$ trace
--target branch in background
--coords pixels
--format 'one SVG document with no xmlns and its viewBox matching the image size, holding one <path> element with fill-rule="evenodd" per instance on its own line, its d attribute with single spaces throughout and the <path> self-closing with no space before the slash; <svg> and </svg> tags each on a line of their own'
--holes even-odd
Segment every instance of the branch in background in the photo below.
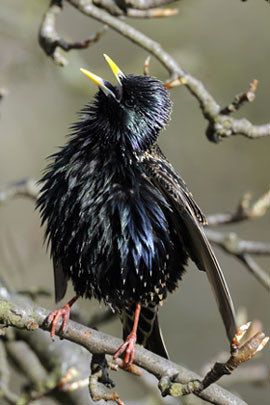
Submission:
<svg viewBox="0 0 270 405">
<path fill-rule="evenodd" d="M 7 89 L 3 88 L 0 88 L 0 102 L 8 93 Z"/>
<path fill-rule="evenodd" d="M 157 59 L 165 68 L 169 74 L 168 82 L 174 83 L 185 84 L 189 91 L 198 101 L 204 117 L 208 122 L 206 133 L 209 140 L 216 143 L 222 139 L 235 135 L 242 135 L 251 139 L 261 138 L 270 135 L 270 124 L 258 125 L 254 125 L 246 119 L 234 119 L 229 115 L 235 110 L 242 106 L 244 101 L 251 101 L 254 97 L 257 81 L 253 81 L 248 91 L 244 93 L 245 95 L 238 96 L 230 106 L 222 109 L 220 106 L 200 81 L 187 72 L 166 52 L 162 49 L 161 45 L 134 28 L 118 17 L 111 15 L 112 0 L 99 0 L 99 7 L 93 4 L 91 0 L 65 0 L 71 5 L 80 11 L 82 14 L 94 19 L 106 25 L 147 51 Z M 55 15 L 61 11 L 59 4 L 59 0 L 54 0 L 45 14 L 40 32 L 40 43 L 46 53 L 53 57 L 56 62 L 62 66 L 66 64 L 66 60 L 58 51 L 58 47 L 54 48 L 54 53 L 51 52 L 51 47 L 59 38 L 55 28 Z M 147 2 L 143 0 L 138 0 L 141 5 L 138 9 L 132 8 L 128 8 L 128 4 L 133 7 L 132 3 L 125 2 L 125 0 L 119 0 L 113 5 L 128 17 L 130 12 L 135 17 L 142 17 L 141 12 L 150 6 L 151 2 Z M 153 0 L 155 5 L 167 2 Z M 164 16 L 173 13 L 165 9 Z M 57 12 L 51 12 L 52 7 L 57 7 Z M 253 93 L 253 97 L 249 96 Z"/>
<path fill-rule="evenodd" d="M 28 382 L 30 381 L 32 387 L 35 391 L 43 389 L 44 382 L 48 377 L 47 371 L 45 369 L 38 358 L 31 349 L 27 343 L 21 340 L 13 340 L 9 341 L 8 338 L 5 346 L 9 357 L 16 366 L 21 372 L 24 377 L 26 377 Z M 27 362 L 24 360 L 27 359 Z"/>
<path fill-rule="evenodd" d="M 49 331 L 49 327 L 45 322 L 49 312 L 42 308 L 22 302 L 18 304 L 2 299 L 0 302 L 0 322 L 6 326 L 13 326 L 20 329 L 26 329 L 29 331 L 41 329 Z M 67 326 L 64 332 L 59 332 L 57 327 L 57 333 L 60 337 L 78 344 L 84 347 L 92 353 L 99 354 L 109 354 L 111 355 L 115 353 L 120 344 L 121 340 L 83 326 L 72 321 L 68 321 Z M 141 367 L 155 376 L 158 380 L 166 376 L 175 383 L 185 384 L 191 381 L 201 379 L 198 375 L 182 367 L 160 357 L 140 347 L 136 347 L 136 351 L 134 363 Z M 202 392 L 195 394 L 207 401 L 222 405 L 228 405 L 232 403 L 239 405 L 245 402 L 214 384 Z"/>
<path fill-rule="evenodd" d="M 27 197 L 35 201 L 36 200 L 40 190 L 40 187 L 35 180 L 31 179 L 24 179 L 22 180 L 13 182 L 0 189 L 0 205 L 5 202 L 14 198 L 18 196 Z"/>
<path fill-rule="evenodd" d="M 143 10 L 154 8 L 169 4 L 175 2 L 175 0 L 129 0 L 124 0 L 125 3 L 127 8 L 129 7 L 134 9 Z M 120 2 L 122 0 L 118 1 Z M 180 1 L 178 0 L 176 0 L 176 1 Z"/>
<path fill-rule="evenodd" d="M 236 233 L 232 232 L 225 234 L 221 232 L 214 231 L 210 229 L 206 229 L 207 236 L 210 242 L 213 243 L 221 248 L 228 254 L 235 256 L 268 291 L 270 291 L 270 276 L 254 261 L 250 255 L 270 255 L 270 244 L 261 242 L 241 240 Z M 209 226 L 213 226 L 236 223 L 244 221 L 258 218 L 265 215 L 270 206 L 270 191 L 268 191 L 252 205 L 251 204 L 252 193 L 246 193 L 241 199 L 234 213 L 227 213 L 211 215 L 207 216 L 207 221 Z"/>
<path fill-rule="evenodd" d="M 207 224 L 210 226 L 229 224 L 240 222 L 246 220 L 255 219 L 265 215 L 266 211 L 270 208 L 270 190 L 261 197 L 251 206 L 251 201 L 252 193 L 249 192 L 244 194 L 239 203 L 234 213 L 226 213 L 210 215 L 207 216 Z"/>
<path fill-rule="evenodd" d="M 62 10 L 62 1 L 56 0 L 52 0 L 48 9 L 44 15 L 41 24 L 39 32 L 39 43 L 42 48 L 48 56 L 52 58 L 54 62 L 60 66 L 65 66 L 68 64 L 68 60 L 59 52 L 59 48 L 67 52 L 73 49 L 85 49 L 89 47 L 92 43 L 96 43 L 102 36 L 107 30 L 107 26 L 103 26 L 100 30 L 85 40 L 81 41 L 69 42 L 59 36 L 56 30 L 55 25 L 56 21 L 56 17 Z"/>
<path fill-rule="evenodd" d="M 243 262 L 245 266 L 256 279 L 269 291 L 270 291 L 270 277 L 253 259 L 250 255 L 246 254 L 242 254 L 237 256 L 239 260 Z"/>
<path fill-rule="evenodd" d="M 9 404 L 14 404 L 14 405 L 18 403 L 19 399 L 18 395 L 12 392 L 9 387 L 10 383 L 10 370 L 8 366 L 7 359 L 7 355 L 4 343 L 0 340 L 0 397 L 4 398 Z"/>
<path fill-rule="evenodd" d="M 50 4 L 43 17 L 42 20 L 39 32 L 39 41 L 40 45 L 47 55 L 51 57 L 56 64 L 62 67 L 68 65 L 68 60 L 60 53 L 59 48 L 67 52 L 73 49 L 87 49 L 92 43 L 96 43 L 107 30 L 107 26 L 106 24 L 96 33 L 85 40 L 81 41 L 69 42 L 59 36 L 56 30 L 56 18 L 63 9 L 63 0 L 51 0 Z M 155 7 L 155 1 L 149 1 L 149 7 L 136 9 L 130 4 L 126 5 L 125 0 L 120 0 L 117 2 L 113 0 L 94 0 L 92 4 L 96 4 L 94 6 L 97 10 L 102 8 L 112 15 L 119 17 L 125 15 L 136 18 L 145 18 L 168 17 L 178 13 L 178 9 L 150 9 L 151 6 Z M 156 3 L 160 5 L 173 1 L 163 0 L 165 1 L 159 0 Z"/>
<path fill-rule="evenodd" d="M 89 380 L 89 389 L 91 397 L 95 402 L 102 400 L 108 401 L 112 401 L 119 405 L 125 405 L 120 399 L 119 395 L 115 392 L 104 392 L 101 388 L 99 383 L 101 383 L 107 387 L 107 388 L 111 388 L 115 387 L 114 382 L 109 378 L 108 369 L 108 365 L 104 354 L 93 354 L 91 361 L 91 374 Z"/>
<path fill-rule="evenodd" d="M 241 261 L 245 266 L 266 289 L 270 292 L 270 276 L 251 258 L 250 254 L 261 255 L 270 255 L 270 244 L 261 242 L 250 241 L 246 241 L 239 239 L 237 235 L 232 232 L 228 234 L 224 234 L 220 232 L 213 231 L 209 229 L 206 229 L 206 235 L 210 242 L 218 246 L 224 250 L 228 254 L 232 255 Z"/>
<path fill-rule="evenodd" d="M 249 102 L 253 102 L 255 99 L 255 93 L 257 89 L 258 83 L 256 79 L 251 82 L 247 91 L 243 93 L 236 95 L 232 103 L 227 106 L 221 110 L 221 114 L 228 115 L 232 113 L 237 111 L 244 103 Z"/>
<path fill-rule="evenodd" d="M 264 255 L 270 255 L 270 244 L 262 242 L 250 241 L 239 239 L 236 233 L 232 232 L 226 234 L 208 229 L 206 229 L 207 236 L 209 241 L 223 248 L 225 252 L 230 254 L 236 256 L 243 254 Z"/>
<path fill-rule="evenodd" d="M 178 9 L 166 8 L 156 8 L 162 5 L 172 3 L 174 0 L 165 0 L 135 1 L 130 1 L 120 0 L 116 1 L 112 0 L 93 0 L 93 4 L 98 7 L 107 11 L 111 15 L 116 17 L 125 16 L 133 18 L 160 18 L 169 17 L 178 14 Z"/>
</svg>

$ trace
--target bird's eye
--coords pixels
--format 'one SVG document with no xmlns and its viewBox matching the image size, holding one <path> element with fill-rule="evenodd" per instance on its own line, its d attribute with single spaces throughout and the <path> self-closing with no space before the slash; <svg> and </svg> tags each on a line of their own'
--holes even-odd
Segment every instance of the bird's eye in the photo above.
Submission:
<svg viewBox="0 0 270 405">
<path fill-rule="evenodd" d="M 131 96 L 127 99 L 126 99 L 124 103 L 126 107 L 131 108 L 135 105 L 135 100 L 133 96 Z"/>
</svg>

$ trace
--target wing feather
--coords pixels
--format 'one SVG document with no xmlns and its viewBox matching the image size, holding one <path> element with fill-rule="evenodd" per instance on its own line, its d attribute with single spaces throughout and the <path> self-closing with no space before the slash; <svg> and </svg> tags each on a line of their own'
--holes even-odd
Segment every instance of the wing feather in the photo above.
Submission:
<svg viewBox="0 0 270 405">
<path fill-rule="evenodd" d="M 156 185 L 172 207 L 175 227 L 178 234 L 191 258 L 196 264 L 200 270 L 205 270 L 207 275 L 219 309 L 226 331 L 228 337 L 231 342 L 235 334 L 236 326 L 234 308 L 230 293 L 221 269 L 211 246 L 206 236 L 202 225 L 206 223 L 205 218 L 182 179 L 177 175 L 173 167 L 164 156 L 156 144 L 150 151 L 145 152 L 141 159 L 146 172 L 150 177 L 152 182 Z"/>
</svg>

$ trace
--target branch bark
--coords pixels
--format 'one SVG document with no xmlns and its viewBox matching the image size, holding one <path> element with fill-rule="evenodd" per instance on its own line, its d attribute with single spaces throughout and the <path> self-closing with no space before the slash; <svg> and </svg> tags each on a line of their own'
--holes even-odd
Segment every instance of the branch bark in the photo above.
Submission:
<svg viewBox="0 0 270 405">
<path fill-rule="evenodd" d="M 155 14 L 155 9 L 151 9 L 152 14 L 147 10 L 129 8 L 125 8 L 127 3 L 120 1 L 120 8 L 118 3 L 113 3 L 113 10 L 111 0 L 99 2 L 99 8 L 90 0 L 65 0 L 83 14 L 100 22 L 106 25 L 147 51 L 157 59 L 164 67 L 168 72 L 170 76 L 168 80 L 180 79 L 179 84 L 185 83 L 186 88 L 198 101 L 204 117 L 208 122 L 208 126 L 206 130 L 206 135 L 209 140 L 216 143 L 225 138 L 236 135 L 241 135 L 251 139 L 257 139 L 270 135 L 270 124 L 254 125 L 248 120 L 244 118 L 240 119 L 231 118 L 230 114 L 241 106 L 244 101 L 251 101 L 255 98 L 248 97 L 247 94 L 255 93 L 254 87 L 257 88 L 257 79 L 254 80 L 248 91 L 239 96 L 236 96 L 234 102 L 227 107 L 221 108 L 217 101 L 213 97 L 206 89 L 202 82 L 188 73 L 163 49 L 161 45 L 134 28 L 121 19 L 122 15 L 138 17 L 142 17 L 146 18 L 150 17 L 161 16 L 159 11 Z M 53 0 L 50 5 L 47 12 L 51 18 L 43 18 L 39 37 L 41 45 L 47 54 L 53 57 L 56 62 L 62 66 L 66 64 L 67 60 L 57 51 L 58 45 L 53 52 L 48 52 L 49 47 L 45 44 L 55 44 L 55 39 L 59 39 L 55 29 L 55 11 L 51 17 L 50 13 L 52 6 L 57 8 L 57 14 L 62 8 L 54 4 L 59 2 L 59 0 Z M 168 16 L 174 14 L 173 9 L 165 9 L 163 16 Z M 148 7 L 150 3 L 143 2 Z M 114 7 L 120 10 L 118 14 Z M 55 51 L 58 52 L 55 59 Z"/>
<path fill-rule="evenodd" d="M 45 322 L 49 312 L 43 308 L 30 304 L 21 302 L 18 304 L 8 300 L 0 299 L 0 323 L 6 326 L 13 326 L 20 329 L 26 329 L 30 331 L 41 329 L 48 331 L 49 329 Z M 113 355 L 121 344 L 121 340 L 76 323 L 72 321 L 68 321 L 67 326 L 64 332 L 59 332 L 57 328 L 56 334 L 63 338 L 78 344 L 84 347 L 90 352 L 96 354 L 108 354 Z M 166 376 L 178 383 L 184 384 L 194 379 L 201 379 L 198 375 L 174 363 L 164 359 L 140 347 L 136 347 L 136 351 L 134 363 L 141 367 L 152 374 L 160 380 L 162 376 Z M 245 404 L 245 402 L 218 386 L 214 384 L 205 390 L 197 395 L 201 398 L 213 404 L 226 405 L 239 405 Z"/>
</svg>

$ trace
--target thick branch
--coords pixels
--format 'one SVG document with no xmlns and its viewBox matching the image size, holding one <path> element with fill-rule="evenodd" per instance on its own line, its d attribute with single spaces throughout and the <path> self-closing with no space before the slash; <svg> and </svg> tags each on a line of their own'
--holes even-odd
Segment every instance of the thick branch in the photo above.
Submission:
<svg viewBox="0 0 270 405">
<path fill-rule="evenodd" d="M 39 328 L 46 330 L 50 330 L 45 321 L 49 312 L 42 308 L 32 305 L 22 303 L 18 304 L 5 300 L 0 300 L 0 321 L 2 324 L 30 330 L 35 330 Z M 65 332 L 58 333 L 61 337 L 83 346 L 92 353 L 101 354 L 114 354 L 120 345 L 121 340 L 83 326 L 72 321 L 68 321 Z M 141 367 L 157 377 L 159 379 L 163 376 L 167 376 L 174 379 L 174 381 L 185 384 L 191 380 L 200 378 L 198 375 L 182 367 L 160 357 L 140 347 L 137 347 L 134 362 Z M 245 402 L 214 384 L 199 394 L 200 397 L 212 403 L 216 404 L 233 405 L 244 404 Z"/>
</svg>

